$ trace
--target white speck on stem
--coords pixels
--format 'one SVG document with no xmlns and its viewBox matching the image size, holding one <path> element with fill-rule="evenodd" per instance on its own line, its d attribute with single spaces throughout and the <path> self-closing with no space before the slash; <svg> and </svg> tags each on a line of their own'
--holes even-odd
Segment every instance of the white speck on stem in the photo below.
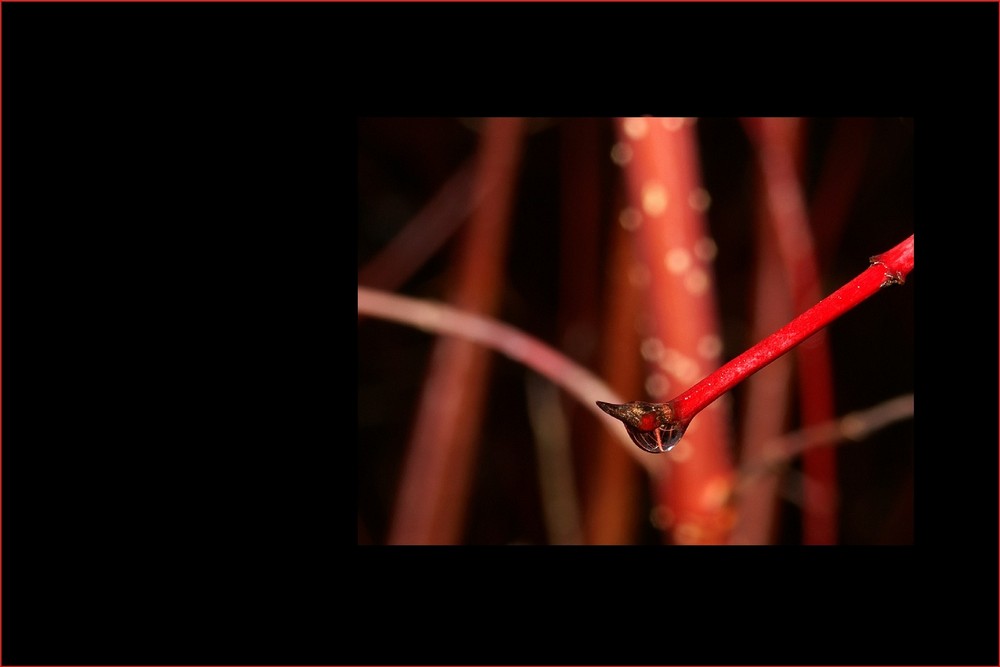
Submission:
<svg viewBox="0 0 1000 667">
<path fill-rule="evenodd" d="M 642 288 L 649 285 L 651 278 L 649 270 L 647 266 L 643 264 L 636 263 L 631 266 L 628 271 L 628 280 L 631 285 L 638 288 Z"/>
<path fill-rule="evenodd" d="M 692 209 L 699 212 L 703 212 L 707 211 L 711 203 L 711 198 L 708 192 L 703 188 L 695 188 L 689 195 L 688 202 Z"/>
<path fill-rule="evenodd" d="M 666 398 L 671 388 L 671 383 L 668 377 L 662 373 L 654 372 L 647 379 L 645 385 L 646 392 L 655 400 L 661 400 Z"/>
<path fill-rule="evenodd" d="M 640 352 L 642 356 L 647 362 L 658 363 L 664 357 L 665 347 L 662 341 L 658 338 L 654 337 L 650 337 L 642 341 L 640 345 Z"/>
<path fill-rule="evenodd" d="M 627 231 L 634 231 L 641 225 L 643 217 L 640 211 L 633 207 L 625 207 L 619 215 L 618 220 L 621 227 Z"/>
<path fill-rule="evenodd" d="M 699 376 L 700 366 L 695 360 L 675 348 L 666 348 L 664 352 L 659 366 L 682 382 L 686 383 L 695 380 Z"/>
<path fill-rule="evenodd" d="M 697 258 L 706 262 L 710 262 L 714 260 L 717 254 L 717 246 L 713 238 L 705 236 L 697 240 L 694 245 L 694 253 Z"/>
<path fill-rule="evenodd" d="M 631 146 L 625 142 L 617 142 L 612 146 L 610 154 L 611 159 L 617 166 L 623 166 L 627 164 L 631 161 L 634 152 Z"/>
<path fill-rule="evenodd" d="M 675 131 L 681 129 L 684 125 L 685 121 L 685 117 L 668 117 L 660 119 L 662 126 L 669 131 Z"/>
<path fill-rule="evenodd" d="M 689 272 L 683 279 L 684 285 L 692 294 L 699 295 L 703 294 L 708 290 L 710 283 L 710 279 L 708 275 L 703 269 L 695 268 Z"/>
<path fill-rule="evenodd" d="M 692 264 L 692 259 L 691 254 L 687 249 L 680 247 L 669 249 L 665 258 L 665 265 L 669 272 L 678 275 L 686 271 Z"/>
<path fill-rule="evenodd" d="M 700 356 L 707 360 L 714 360 L 720 355 L 722 348 L 722 344 L 718 335 L 712 334 L 707 334 L 699 339 L 697 346 L 697 351 Z"/>
<path fill-rule="evenodd" d="M 690 438 L 690 434 L 686 433 L 685 435 L 670 452 L 672 461 L 678 463 L 684 463 L 692 459 L 693 449 Z"/>
<path fill-rule="evenodd" d="M 628 137 L 634 140 L 640 139 L 646 135 L 648 131 L 648 121 L 644 118 L 628 118 L 623 121 L 623 130 Z"/>
<path fill-rule="evenodd" d="M 642 192 L 642 206 L 645 213 L 651 216 L 657 216 L 661 214 L 666 210 L 668 203 L 668 197 L 667 192 L 662 184 L 656 182 L 652 182 L 645 185 Z"/>
</svg>

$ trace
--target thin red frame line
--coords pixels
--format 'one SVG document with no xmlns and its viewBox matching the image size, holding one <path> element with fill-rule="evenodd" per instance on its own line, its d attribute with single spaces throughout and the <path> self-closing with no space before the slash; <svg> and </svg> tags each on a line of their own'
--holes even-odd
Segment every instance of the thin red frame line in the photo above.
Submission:
<svg viewBox="0 0 1000 667">
<path fill-rule="evenodd" d="M 2 199 L 2 186 L 0 186 L 0 573 L 2 573 L 2 555 L 3 551 L 2 542 L 2 455 L 3 451 L 2 444 L 2 323 Z M 2 623 L 2 605 L 0 605 L 0 664 L 3 664 Z M 0 74 L 0 128 L 2 128 L 2 74 Z M 0 11 L 0 54 L 2 54 L 2 11 Z M 2 129 L 0 129 L 0 155 L 2 155 Z M 2 574 L 0 574 L 0 599 L 2 599 Z M 2 184 L 2 160 L 0 160 L 0 184 Z M 2 73 L 2 55 L 0 55 L 0 73 Z"/>
</svg>

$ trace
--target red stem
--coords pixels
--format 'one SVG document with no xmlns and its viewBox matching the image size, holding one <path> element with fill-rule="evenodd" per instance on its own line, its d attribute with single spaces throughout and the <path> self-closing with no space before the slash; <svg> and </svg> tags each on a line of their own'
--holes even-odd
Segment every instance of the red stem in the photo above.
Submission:
<svg viewBox="0 0 1000 667">
<path fill-rule="evenodd" d="M 765 118 L 746 121 L 749 134 L 756 145 L 765 201 L 769 214 L 767 218 L 776 233 L 777 247 L 788 278 L 794 312 L 802 312 L 822 297 L 814 242 L 803 195 L 796 156 L 801 154 L 803 119 Z M 803 541 L 807 544 L 834 544 L 837 536 L 836 504 L 836 458 L 832 449 L 812 449 L 803 456 L 803 471 L 809 481 L 803 495 Z M 808 344 L 797 347 L 795 365 L 799 381 L 799 398 L 802 424 L 806 427 L 831 420 L 835 414 L 831 356 L 825 331 L 819 331 Z"/>
<path fill-rule="evenodd" d="M 702 187 L 695 120 L 678 118 L 618 118 L 615 123 L 619 141 L 614 152 L 623 163 L 630 203 L 628 216 L 636 226 L 635 236 L 649 279 L 649 330 L 643 334 L 651 349 L 649 357 L 653 363 L 646 392 L 657 402 L 669 395 L 670 387 L 684 386 L 718 367 L 722 348 L 718 318 L 713 261 L 714 247 L 705 217 L 706 193 Z M 733 523 L 733 511 L 725 502 L 734 479 L 727 406 L 720 404 L 705 415 L 676 448 L 656 489 L 658 525 L 668 530 L 673 543 L 724 544 Z"/>
<path fill-rule="evenodd" d="M 677 421 L 686 423 L 712 402 L 735 386 L 874 294 L 882 287 L 902 282 L 914 266 L 914 237 L 912 235 L 892 249 L 871 259 L 871 266 L 852 280 L 783 327 L 727 363 L 671 401 Z"/>
<path fill-rule="evenodd" d="M 634 544 L 636 529 L 641 523 L 636 521 L 642 497 L 642 481 L 634 462 L 625 452 L 638 449 L 629 441 L 630 450 L 609 446 L 612 435 L 604 428 L 594 433 L 599 439 L 597 446 L 585 459 L 586 465 L 583 478 L 585 542 L 589 544 Z M 640 346 L 639 336 L 635 326 L 635 313 L 641 311 L 644 293 L 628 277 L 630 268 L 636 263 L 632 234 L 616 224 L 610 242 L 610 268 L 606 273 L 608 295 L 604 300 L 606 310 L 600 350 L 601 376 L 622 396 L 640 392 L 643 382 L 642 360 L 638 354 L 622 355 L 622 349 L 638 350 Z M 643 453 L 645 459 L 655 458 Z"/>
</svg>

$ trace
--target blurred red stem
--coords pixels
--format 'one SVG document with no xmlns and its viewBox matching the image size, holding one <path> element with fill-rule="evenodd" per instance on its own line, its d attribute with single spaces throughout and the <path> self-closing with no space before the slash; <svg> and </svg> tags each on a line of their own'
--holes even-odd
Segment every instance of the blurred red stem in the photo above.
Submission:
<svg viewBox="0 0 1000 667">
<path fill-rule="evenodd" d="M 629 441 L 629 450 L 606 446 L 605 441 L 622 435 L 624 430 L 615 425 L 612 433 L 602 430 L 596 433 L 596 449 L 587 459 L 584 468 L 584 535 L 588 544 L 633 544 L 640 498 L 643 491 L 639 471 L 628 454 L 639 453 L 645 461 L 658 459 L 642 452 Z M 642 385 L 642 360 L 639 354 L 622 354 L 622 349 L 639 350 L 640 343 L 634 320 L 635 314 L 641 307 L 642 292 L 629 276 L 637 264 L 631 234 L 616 224 L 610 240 L 611 250 L 610 268 L 606 273 L 604 330 L 601 336 L 600 362 L 601 374 L 614 389 L 625 395 L 637 394 Z"/>
<path fill-rule="evenodd" d="M 485 401 L 485 383 L 489 373 L 490 358 L 488 352 L 461 339 L 444 338 L 436 341 L 417 410 L 389 533 L 389 542 L 396 544 L 453 544 L 461 541 L 476 450 L 477 434 Z M 523 118 L 491 118 L 485 121 L 475 175 L 480 187 L 496 182 L 470 221 L 457 245 L 453 275 L 450 280 L 449 300 L 461 309 L 492 314 L 498 306 L 502 292 L 510 214 L 521 149 Z"/>
<path fill-rule="evenodd" d="M 752 468 L 766 456 L 766 443 L 786 431 L 793 367 L 792 358 L 787 356 L 773 362 L 766 371 L 756 374 L 748 380 L 744 394 L 741 438 L 741 469 Z M 755 261 L 755 284 L 751 294 L 753 305 L 752 340 L 759 340 L 789 321 L 793 312 L 798 312 L 791 308 L 786 276 L 778 257 L 777 240 L 772 226 L 767 223 L 766 207 L 760 201 L 757 226 Z M 756 475 L 744 484 L 738 495 L 737 523 L 729 537 L 732 544 L 770 544 L 773 540 L 778 507 L 779 478 L 775 475 Z"/>
<path fill-rule="evenodd" d="M 462 224 L 481 202 L 493 184 L 475 178 L 475 159 L 468 159 L 449 179 L 434 196 L 393 238 L 378 254 L 359 270 L 358 283 L 391 291 L 398 288 L 459 229 Z"/>
<path fill-rule="evenodd" d="M 653 360 L 652 378 L 665 380 L 678 387 L 717 368 L 721 354 L 713 265 L 714 247 L 704 216 L 706 191 L 702 190 L 695 120 L 682 118 L 618 118 L 616 128 L 620 144 L 616 152 L 623 163 L 631 206 L 628 216 L 638 222 L 635 233 L 649 277 L 649 286 L 650 342 L 664 353 Z M 656 491 L 659 506 L 669 518 L 662 523 L 675 543 L 714 544 L 724 542 L 732 526 L 732 513 L 723 503 L 734 475 L 725 409 L 707 413 L 694 430 L 688 432 L 668 462 L 669 477 L 662 477 Z M 653 398 L 669 390 L 664 382 L 646 388 Z"/>
<path fill-rule="evenodd" d="M 764 118 L 744 121 L 751 138 L 756 143 L 759 168 L 768 212 L 767 219 L 774 229 L 780 258 L 787 276 L 795 312 L 805 310 L 821 296 L 815 246 L 807 215 L 796 156 L 801 153 L 803 120 L 796 118 Z M 803 510 L 803 541 L 807 544 L 833 544 L 837 537 L 836 502 L 836 459 L 833 450 L 824 449 L 807 452 L 803 461 L 804 474 L 813 482 L 805 487 Z M 799 380 L 799 400 L 802 424 L 807 427 L 828 421 L 834 417 L 833 378 L 828 341 L 824 331 L 819 331 L 810 343 L 796 348 L 796 369 Z"/>
</svg>

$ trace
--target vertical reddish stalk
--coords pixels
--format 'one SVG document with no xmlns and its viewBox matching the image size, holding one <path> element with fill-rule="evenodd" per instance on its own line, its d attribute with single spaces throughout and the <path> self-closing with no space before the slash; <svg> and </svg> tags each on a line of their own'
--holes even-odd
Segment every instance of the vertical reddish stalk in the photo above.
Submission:
<svg viewBox="0 0 1000 667">
<path fill-rule="evenodd" d="M 747 381 L 743 403 L 741 439 L 741 470 L 760 469 L 769 456 L 768 444 L 787 430 L 794 364 L 790 355 L 779 359 Z M 769 209 L 764 194 L 758 194 L 755 221 L 756 234 L 754 259 L 755 277 L 749 302 L 753 303 L 751 341 L 761 340 L 789 320 L 793 314 L 788 277 L 782 265 L 774 223 L 769 218 Z M 752 475 L 745 480 L 737 498 L 738 519 L 730 540 L 736 544 L 767 544 L 773 541 L 779 507 L 777 501 L 781 479 L 777 473 Z M 796 174 L 802 173 L 803 152 L 802 125 L 798 125 L 792 135 Z M 764 189 L 759 183 L 756 192 L 763 193 Z"/>
<path fill-rule="evenodd" d="M 413 435 L 408 450 L 389 534 L 389 542 L 395 544 L 452 544 L 460 541 L 474 455 L 474 442 L 481 415 L 491 352 L 467 341 L 445 336 L 436 342 L 419 405 Z M 459 248 L 449 301 L 461 310 L 492 315 L 499 304 L 513 190 L 521 147 L 522 119 L 487 119 L 484 124 L 477 178 L 480 183 L 495 183 L 465 230 Z"/>
<path fill-rule="evenodd" d="M 758 149 L 758 160 L 770 219 L 774 225 L 780 256 L 789 277 L 793 307 L 800 313 L 822 297 L 814 246 L 795 162 L 798 119 L 765 118 L 747 122 L 748 132 Z M 815 448 L 803 453 L 805 484 L 803 491 L 803 541 L 807 544 L 832 544 L 837 541 L 836 452 L 831 448 Z M 833 382 L 828 341 L 825 331 L 820 331 L 796 349 L 802 423 L 806 427 L 826 422 L 834 418 Z"/>
<path fill-rule="evenodd" d="M 598 235 L 602 197 L 597 118 L 566 119 L 561 127 L 560 201 L 561 243 L 559 258 L 559 321 L 561 336 L 560 347 L 572 358 L 584 364 L 594 356 L 595 323 L 597 319 L 597 301 L 594 296 L 601 290 L 597 268 L 601 252 Z"/>
<path fill-rule="evenodd" d="M 628 283 L 627 273 L 633 252 L 625 232 L 619 226 L 614 230 L 605 256 L 612 266 L 607 273 L 605 302 L 610 310 L 601 320 L 599 307 L 601 248 L 599 231 L 603 206 L 602 171 L 609 146 L 601 143 L 605 120 L 592 118 L 566 119 L 561 125 L 561 183 L 560 314 L 561 346 L 568 355 L 588 367 L 599 354 L 603 378 L 617 391 L 625 395 L 635 393 L 641 385 L 634 319 L 637 303 L 637 289 Z M 593 428 L 593 417 L 573 402 L 570 406 L 574 447 L 579 463 L 584 542 L 590 544 L 627 544 L 634 540 L 635 514 L 642 482 L 641 470 L 606 430 Z M 601 349 L 596 349 L 598 320 L 607 328 L 600 336 Z M 632 355 L 622 354 L 623 341 L 629 341 Z"/>
<path fill-rule="evenodd" d="M 768 456 L 767 444 L 787 430 L 788 409 L 794 365 L 791 356 L 783 356 L 748 379 L 744 393 L 742 427 L 740 439 L 742 446 L 740 466 L 742 470 L 759 469 Z M 792 315 L 786 277 L 781 268 L 773 229 L 763 221 L 766 212 L 762 210 L 758 216 L 755 261 L 756 278 L 752 296 L 753 310 L 751 337 L 754 341 L 761 340 L 787 322 Z M 745 481 L 737 498 L 738 508 L 736 525 L 731 536 L 733 544 L 766 544 L 773 543 L 780 478 L 774 474 L 759 474 Z"/>
<path fill-rule="evenodd" d="M 843 118 L 836 122 L 815 190 L 809 205 L 809 212 L 815 236 L 819 263 L 821 267 L 828 266 L 835 255 L 845 226 L 861 186 L 875 122 L 870 118 Z"/>
<path fill-rule="evenodd" d="M 712 263 L 715 247 L 702 216 L 708 196 L 701 187 L 693 121 L 689 119 L 629 118 L 616 121 L 620 143 L 616 149 L 625 169 L 631 209 L 628 213 L 649 272 L 650 286 L 648 306 L 652 324 L 648 337 L 643 341 L 644 355 L 655 364 L 647 392 L 657 402 L 718 368 L 722 345 L 717 323 Z M 670 467 L 656 491 L 663 511 L 663 524 L 671 527 L 673 540 L 679 543 L 724 543 L 732 524 L 732 513 L 726 505 L 733 479 L 726 402 L 719 401 L 694 422 L 668 459 Z"/>
<path fill-rule="evenodd" d="M 594 430 L 597 442 L 585 468 L 584 487 L 584 536 L 587 544 L 627 544 L 633 542 L 642 476 L 634 461 L 614 443 L 605 429 Z M 610 263 L 607 273 L 605 327 L 601 337 L 601 374 L 616 392 L 625 396 L 636 394 L 642 384 L 641 358 L 638 352 L 639 342 L 635 326 L 635 314 L 641 310 L 639 286 L 634 283 L 636 261 L 632 238 L 616 224 L 611 237 Z"/>
</svg>

